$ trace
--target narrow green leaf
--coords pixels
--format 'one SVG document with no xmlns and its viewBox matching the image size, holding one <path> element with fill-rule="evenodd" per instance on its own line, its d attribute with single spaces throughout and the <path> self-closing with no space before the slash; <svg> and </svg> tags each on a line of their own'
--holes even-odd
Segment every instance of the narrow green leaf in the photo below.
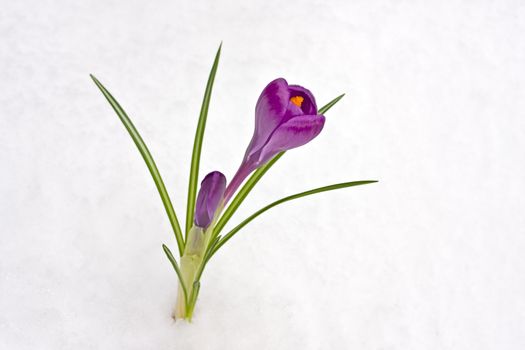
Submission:
<svg viewBox="0 0 525 350">
<path fill-rule="evenodd" d="M 103 94 L 118 116 L 130 135 L 142 156 L 148 168 L 157 188 L 174 232 L 180 255 L 182 256 L 184 249 L 184 242 L 181 229 L 175 212 L 161 176 L 151 154 L 139 133 L 123 109 L 110 93 L 107 90 L 93 75 L 90 75 L 97 86 Z"/>
<path fill-rule="evenodd" d="M 330 109 L 346 95 L 344 94 L 342 94 L 335 98 L 327 104 L 322 107 L 318 110 L 318 114 L 323 114 L 327 112 Z"/>
<path fill-rule="evenodd" d="M 194 141 L 191 164 L 188 189 L 185 238 L 192 227 L 194 214 L 198 180 L 199 174 L 199 169 L 201 152 L 203 139 L 211 96 L 215 77 L 218 66 L 221 51 L 222 43 L 221 43 L 216 54 L 210 74 L 207 83 L 203 99 L 198 123 Z"/>
<path fill-rule="evenodd" d="M 176 260 L 169 249 L 164 243 L 162 246 L 165 253 L 167 257 L 171 263 L 177 275 L 184 294 L 185 302 L 186 305 L 188 305 L 188 294 L 187 289 L 185 285 L 181 271 L 176 261 Z"/>
<path fill-rule="evenodd" d="M 199 281 L 195 281 L 193 285 L 192 291 L 187 310 L 187 315 L 189 318 L 190 323 L 191 321 L 198 296 L 200 289 L 200 283 Z"/>
<path fill-rule="evenodd" d="M 300 198 L 306 196 L 318 193 L 334 190 L 350 187 L 368 184 L 378 182 L 375 180 L 367 180 L 363 181 L 358 181 L 341 183 L 318 188 L 296 194 L 283 198 L 272 203 L 264 207 L 253 214 L 243 221 L 223 237 L 213 250 L 211 256 L 218 250 L 241 229 L 250 222 L 258 216 L 270 209 L 278 205 L 286 202 L 292 200 Z"/>
<path fill-rule="evenodd" d="M 286 152 L 280 152 L 266 164 L 255 171 L 238 192 L 221 217 L 214 229 L 214 236 L 218 235 L 253 188 L 262 177 L 282 156 Z M 338 102 L 343 98 L 345 94 L 342 94 L 334 99 L 324 106 L 319 109 L 319 114 L 325 113 Z"/>
</svg>

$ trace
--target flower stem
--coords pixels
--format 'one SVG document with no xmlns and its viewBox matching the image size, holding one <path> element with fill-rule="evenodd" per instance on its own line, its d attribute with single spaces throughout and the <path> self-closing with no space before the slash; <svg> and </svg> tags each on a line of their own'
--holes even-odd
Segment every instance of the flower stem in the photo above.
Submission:
<svg viewBox="0 0 525 350">
<path fill-rule="evenodd" d="M 251 166 L 243 161 L 243 162 L 232 179 L 229 183 L 225 191 L 223 205 L 226 205 L 229 201 L 238 188 L 243 182 L 253 169 Z"/>
</svg>

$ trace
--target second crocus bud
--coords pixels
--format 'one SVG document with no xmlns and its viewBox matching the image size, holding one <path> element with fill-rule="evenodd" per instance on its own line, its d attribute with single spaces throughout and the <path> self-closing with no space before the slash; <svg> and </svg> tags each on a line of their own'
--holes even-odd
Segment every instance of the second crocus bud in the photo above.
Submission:
<svg viewBox="0 0 525 350">
<path fill-rule="evenodd" d="M 208 174 L 203 180 L 197 197 L 194 219 L 195 226 L 207 229 L 213 220 L 216 212 L 223 198 L 226 186 L 226 178 L 220 171 L 215 171 Z"/>
<path fill-rule="evenodd" d="M 208 242 L 211 235 L 211 231 L 207 230 L 213 222 L 215 216 L 223 199 L 226 186 L 226 179 L 224 175 L 218 171 L 214 171 L 205 176 L 201 183 L 196 202 L 193 226 L 189 231 L 185 246 L 184 254 L 181 258 L 181 269 L 182 279 L 186 287 L 186 292 L 184 293 L 182 288 L 179 284 L 179 292 L 176 306 L 173 315 L 175 319 L 187 317 L 187 300 L 192 294 L 195 280 L 197 272 L 202 263 Z"/>
</svg>

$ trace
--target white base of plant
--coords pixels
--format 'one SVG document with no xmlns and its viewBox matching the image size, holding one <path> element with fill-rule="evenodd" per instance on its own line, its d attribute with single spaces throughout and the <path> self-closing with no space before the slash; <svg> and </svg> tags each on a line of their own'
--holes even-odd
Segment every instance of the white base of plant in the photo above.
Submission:
<svg viewBox="0 0 525 350">
<path fill-rule="evenodd" d="M 204 257 L 208 244 L 211 232 L 204 231 L 200 228 L 194 226 L 189 232 L 184 254 L 180 260 L 180 270 L 182 279 L 179 283 L 177 301 L 172 315 L 174 319 L 185 319 L 190 322 L 197 299 L 200 285 L 199 279 L 202 272 L 204 261 Z"/>
</svg>

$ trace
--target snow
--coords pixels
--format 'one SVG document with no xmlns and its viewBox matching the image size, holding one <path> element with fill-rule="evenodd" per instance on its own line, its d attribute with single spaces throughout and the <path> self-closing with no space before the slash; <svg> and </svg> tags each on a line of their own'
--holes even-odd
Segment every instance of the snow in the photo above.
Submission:
<svg viewBox="0 0 525 350">
<path fill-rule="evenodd" d="M 273 1 L 70 1 L 6 1 L 0 13 L 0 243 L 0 349 L 502 349 L 525 349 L 525 181 L 525 78 L 525 5 L 519 1 Z M 325 131 L 311 144 L 286 154 L 263 179 L 233 218 L 230 227 L 271 201 L 296 192 L 341 181 L 379 179 L 379 183 L 306 198 L 275 208 L 252 222 L 216 255 L 205 272 L 193 324 L 170 319 L 176 296 L 176 276 L 162 250 L 162 242 L 175 251 L 176 244 L 156 190 L 144 164 L 128 135 L 89 77 L 91 72 L 110 90 L 128 112 L 153 153 L 180 218 L 183 222 L 192 142 L 205 83 L 219 41 L 224 42 L 203 148 L 201 175 L 217 169 L 232 177 L 252 134 L 254 103 L 265 84 L 279 76 L 313 90 L 320 106 L 345 91 L 348 95 L 328 113 Z"/>
</svg>

